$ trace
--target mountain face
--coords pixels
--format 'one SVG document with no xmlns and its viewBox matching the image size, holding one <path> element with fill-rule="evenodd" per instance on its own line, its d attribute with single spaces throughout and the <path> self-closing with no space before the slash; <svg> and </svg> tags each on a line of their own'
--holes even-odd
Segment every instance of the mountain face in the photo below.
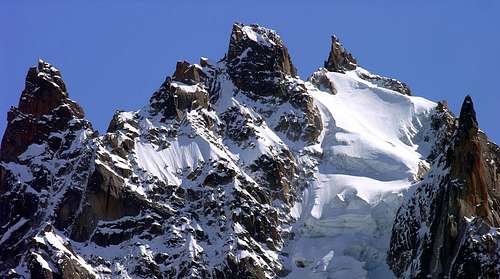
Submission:
<svg viewBox="0 0 500 279">
<path fill-rule="evenodd" d="M 415 192 L 410 194 L 399 210 L 395 221 L 388 258 L 389 263 L 397 275 L 402 278 L 498 278 L 500 273 L 500 184 L 498 180 L 500 173 L 498 168 L 500 149 L 494 144 L 488 141 L 484 133 L 479 130 L 471 98 L 467 96 L 464 101 L 458 121 L 458 125 L 454 125 L 454 120 L 444 108 L 443 115 L 451 125 L 445 125 L 442 132 L 448 136 L 442 144 L 442 153 L 436 155 L 429 172 L 420 183 L 415 186 Z"/>
<path fill-rule="evenodd" d="M 334 35 L 324 68 L 318 69 L 307 81 L 300 79 L 286 47 L 277 33 L 262 26 L 233 24 L 228 51 L 217 64 L 202 57 L 197 65 L 181 60 L 146 105 L 137 111 L 115 113 L 105 134 L 99 135 L 85 118 L 83 109 L 70 99 L 60 71 L 43 60 L 29 70 L 18 107 L 8 111 L 8 124 L 0 148 L 0 278 L 397 278 L 498 278 L 500 274 L 500 221 L 499 148 L 479 130 L 471 97 L 466 97 L 458 120 L 449 112 L 445 102 L 436 103 L 413 95 L 408 86 L 397 80 L 373 74 L 362 68 Z"/>
</svg>

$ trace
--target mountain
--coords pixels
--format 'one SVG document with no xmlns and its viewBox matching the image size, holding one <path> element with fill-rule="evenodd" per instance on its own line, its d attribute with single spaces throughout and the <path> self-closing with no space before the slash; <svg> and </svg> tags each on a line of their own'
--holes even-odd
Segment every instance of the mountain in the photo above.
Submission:
<svg viewBox="0 0 500 279">
<path fill-rule="evenodd" d="M 85 117 L 83 109 L 70 98 L 59 70 L 43 60 L 29 70 L 18 106 L 8 111 L 8 123 L 0 148 L 0 277 L 9 278 L 388 278 L 498 278 L 500 270 L 499 148 L 479 130 L 471 97 L 466 97 L 458 120 L 449 112 L 445 102 L 436 103 L 413 95 L 408 86 L 398 80 L 373 74 L 363 68 L 334 35 L 326 63 L 307 80 L 301 80 L 284 43 L 276 32 L 260 26 L 234 23 L 227 52 L 218 63 L 202 57 L 198 64 L 179 60 L 173 74 L 167 78 L 145 106 L 136 111 L 116 111 L 105 134 L 99 135 Z"/>
</svg>

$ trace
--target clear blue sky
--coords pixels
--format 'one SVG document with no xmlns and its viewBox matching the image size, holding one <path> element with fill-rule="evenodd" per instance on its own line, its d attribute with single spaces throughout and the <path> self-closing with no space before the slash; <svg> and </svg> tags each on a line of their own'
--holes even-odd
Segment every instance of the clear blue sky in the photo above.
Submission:
<svg viewBox="0 0 500 279">
<path fill-rule="evenodd" d="M 82 105 L 88 118 L 103 133 L 116 109 L 135 110 L 146 104 L 152 93 L 174 69 L 176 61 L 183 59 L 196 63 L 201 55 L 216 61 L 227 51 L 232 22 L 257 23 L 277 30 L 287 45 L 301 76 L 305 78 L 321 65 L 328 55 L 330 35 L 335 32 L 364 67 L 373 72 L 397 78 L 409 84 L 415 94 L 434 100 L 447 99 L 453 111 L 457 113 L 465 94 L 473 96 L 481 127 L 495 142 L 500 143 L 499 115 L 500 105 L 500 90 L 495 82 L 500 79 L 500 0 L 468 1 L 244 1 L 141 1 L 137 0 L 105 1 L 2 1 L 0 6 L 0 133 L 5 130 L 7 109 L 18 102 L 27 69 L 41 57 L 60 68 L 71 97 Z"/>
</svg>

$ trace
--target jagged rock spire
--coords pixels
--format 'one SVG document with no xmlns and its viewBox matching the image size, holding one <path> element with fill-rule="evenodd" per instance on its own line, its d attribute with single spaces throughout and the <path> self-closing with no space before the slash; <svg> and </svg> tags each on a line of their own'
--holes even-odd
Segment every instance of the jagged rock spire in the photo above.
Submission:
<svg viewBox="0 0 500 279">
<path fill-rule="evenodd" d="M 469 95 L 467 95 L 464 100 L 462 105 L 460 114 L 459 119 L 459 133 L 476 134 L 478 130 L 478 123 L 476 117 L 476 115 L 473 104 L 472 99 Z"/>
<path fill-rule="evenodd" d="M 226 58 L 228 65 L 228 71 L 235 85 L 243 91 L 253 92 L 259 95 L 267 96 L 279 94 L 279 86 L 277 80 L 283 79 L 286 76 L 296 76 L 297 72 L 292 62 L 287 49 L 279 35 L 275 31 L 256 25 L 244 25 L 236 22 L 233 26 L 230 41 L 228 52 Z"/>
<path fill-rule="evenodd" d="M 357 65 L 357 61 L 351 54 L 351 53 L 346 50 L 334 34 L 331 38 L 331 49 L 327 61 L 325 61 L 324 66 L 327 70 L 334 72 L 340 72 L 342 73 L 348 70 L 352 70 L 356 69 Z"/>
<path fill-rule="evenodd" d="M 54 109 L 63 104 L 68 104 L 71 111 L 74 115 L 80 118 L 84 118 L 84 112 L 78 105 L 69 99 L 65 84 L 62 79 L 60 71 L 49 63 L 42 60 L 39 60 L 37 67 L 31 67 L 28 71 L 25 83 L 25 88 L 22 93 L 19 103 L 19 111 L 23 113 L 30 114 L 38 117 L 42 115 L 50 114 Z"/>
<path fill-rule="evenodd" d="M 176 69 L 173 75 L 172 80 L 179 81 L 188 84 L 192 85 L 197 83 L 203 81 L 206 76 L 202 70 L 201 66 L 196 64 L 192 64 L 186 61 L 178 61 L 176 65 Z"/>
<path fill-rule="evenodd" d="M 500 260 L 499 247 L 500 236 L 492 232 L 500 226 L 500 185 L 497 178 L 500 173 L 498 166 L 500 153 L 498 146 L 488 140 L 484 133 L 479 131 L 471 96 L 466 96 L 462 106 L 457 128 L 449 143 L 449 147 L 442 157 L 435 162 L 431 168 L 431 173 L 422 183 L 399 212 L 394 226 L 388 260 L 392 269 L 399 278 L 408 278 L 404 274 L 410 274 L 415 278 L 497 278 L 500 270 L 497 264 Z M 443 139 L 444 143 L 448 141 L 447 137 Z M 455 129 L 454 125 L 449 129 Z M 439 109 L 443 109 L 442 104 Z"/>
<path fill-rule="evenodd" d="M 21 95 L 18 108 L 12 107 L 8 113 L 7 119 L 8 123 L 0 148 L 0 160 L 15 161 L 17 156 L 23 152 L 29 145 L 38 141 L 51 130 L 60 130 L 65 129 L 70 119 L 82 119 L 84 115 L 83 109 L 75 102 L 69 99 L 65 84 L 62 79 L 60 71 L 45 61 L 39 60 L 37 67 L 31 67 L 28 71 L 26 78 L 25 87 Z"/>
<path fill-rule="evenodd" d="M 461 203 L 461 215 L 465 216 L 470 215 L 481 216 L 489 225 L 498 225 L 500 222 L 499 216 L 493 217 L 491 207 L 493 205 L 499 206 L 500 200 L 494 198 L 495 202 L 491 202 L 492 197 L 495 197 L 496 179 L 490 176 L 490 172 L 486 164 L 487 158 L 484 154 L 488 154 L 487 145 L 487 141 L 479 131 L 476 115 L 471 97 L 467 95 L 464 100 L 459 117 L 457 136 L 454 149 L 454 156 L 451 160 L 452 170 L 453 175 L 463 181 L 464 187 L 462 187 L 460 193 L 461 199 L 465 201 Z"/>
</svg>

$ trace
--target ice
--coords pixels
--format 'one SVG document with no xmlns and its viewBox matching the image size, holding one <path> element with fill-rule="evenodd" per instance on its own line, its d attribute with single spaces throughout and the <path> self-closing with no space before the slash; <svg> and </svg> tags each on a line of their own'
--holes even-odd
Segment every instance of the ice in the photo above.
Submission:
<svg viewBox="0 0 500 279">
<path fill-rule="evenodd" d="M 289 245 L 290 261 L 289 265 L 291 272 L 286 278 L 395 278 L 385 262 L 394 214 L 401 203 L 405 192 L 412 184 L 419 165 L 427 157 L 428 143 L 423 141 L 423 134 L 429 131 L 431 113 L 436 104 L 422 98 L 407 96 L 381 87 L 358 78 L 356 72 L 338 73 L 327 72 L 327 77 L 337 90 L 337 95 L 306 85 L 321 113 L 324 128 L 318 144 L 306 148 L 323 155 L 315 174 L 315 179 L 309 189 L 305 191 L 303 201 L 292 208 L 292 216 L 301 216 L 294 226 L 296 237 Z"/>
</svg>

